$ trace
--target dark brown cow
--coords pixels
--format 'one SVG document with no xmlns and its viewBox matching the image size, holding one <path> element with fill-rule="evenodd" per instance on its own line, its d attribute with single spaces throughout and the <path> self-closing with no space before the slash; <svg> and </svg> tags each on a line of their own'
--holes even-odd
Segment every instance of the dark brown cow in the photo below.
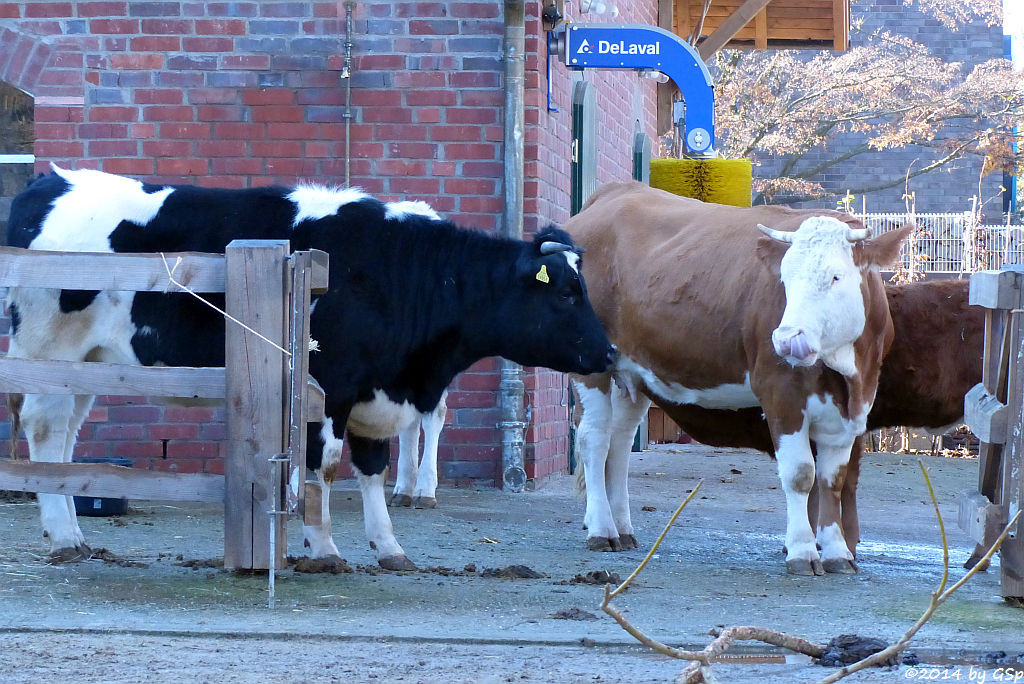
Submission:
<svg viewBox="0 0 1024 684">
<path fill-rule="evenodd" d="M 787 570 L 796 575 L 857 570 L 839 525 L 841 487 L 854 439 L 865 431 L 882 359 L 892 339 L 892 325 L 878 268 L 895 260 L 906 230 L 871 239 L 856 218 L 836 212 L 775 207 L 735 208 L 689 200 L 637 183 L 604 185 L 565 227 L 588 252 L 584 267 L 592 304 L 621 354 L 616 379 L 643 394 L 614 390 L 609 373 L 573 379 L 583 407 L 578 442 L 586 474 L 588 547 L 596 550 L 630 548 L 636 545 L 629 514 L 627 483 L 629 451 L 635 429 L 654 396 L 660 402 L 724 409 L 760 408 L 767 420 L 787 502 Z M 808 522 L 806 498 L 818 476 L 821 516 L 833 522 L 815 534 Z M 810 440 L 817 445 L 817 474 Z"/>
<path fill-rule="evenodd" d="M 868 430 L 904 426 L 940 430 L 956 424 L 963 417 L 965 393 L 981 380 L 984 330 L 984 309 L 968 305 L 969 280 L 942 280 L 899 285 L 886 285 L 886 292 L 894 328 L 893 342 L 883 362 L 875 401 L 867 421 Z M 711 410 L 692 405 L 667 404 L 659 401 L 658 405 L 690 436 L 702 443 L 715 446 L 757 449 L 775 455 L 770 435 L 760 409 Z M 863 445 L 859 437 L 852 451 L 841 499 L 842 530 L 852 553 L 859 539 L 859 525 L 856 504 L 856 491 Z M 815 509 L 813 492 L 811 510 Z"/>
</svg>

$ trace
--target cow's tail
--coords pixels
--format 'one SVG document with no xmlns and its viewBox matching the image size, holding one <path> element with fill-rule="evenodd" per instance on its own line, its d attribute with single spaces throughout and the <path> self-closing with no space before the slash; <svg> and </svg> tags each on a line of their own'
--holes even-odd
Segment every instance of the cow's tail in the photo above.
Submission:
<svg viewBox="0 0 1024 684">
<path fill-rule="evenodd" d="M 11 459 L 17 459 L 17 449 L 21 425 L 20 420 L 20 415 L 24 402 L 24 394 L 7 393 L 7 403 L 10 425 L 9 455 Z"/>
</svg>

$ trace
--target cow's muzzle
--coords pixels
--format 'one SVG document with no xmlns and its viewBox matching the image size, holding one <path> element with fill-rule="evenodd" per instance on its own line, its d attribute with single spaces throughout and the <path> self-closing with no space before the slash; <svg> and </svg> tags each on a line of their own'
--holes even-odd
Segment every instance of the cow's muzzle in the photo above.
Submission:
<svg viewBox="0 0 1024 684">
<path fill-rule="evenodd" d="M 776 353 L 794 366 L 811 366 L 817 361 L 819 352 L 803 330 L 790 328 L 777 328 L 771 336 Z"/>
</svg>

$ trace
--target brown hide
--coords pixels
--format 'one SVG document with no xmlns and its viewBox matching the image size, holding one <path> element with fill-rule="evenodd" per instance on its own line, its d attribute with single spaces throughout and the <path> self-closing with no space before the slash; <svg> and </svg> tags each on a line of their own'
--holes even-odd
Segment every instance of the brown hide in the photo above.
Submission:
<svg viewBox="0 0 1024 684">
<path fill-rule="evenodd" d="M 968 280 L 944 280 L 885 286 L 894 328 L 893 342 L 883 362 L 874 405 L 868 419 L 868 429 L 901 426 L 939 428 L 952 424 L 962 417 L 965 393 L 981 380 L 984 326 L 983 308 L 968 306 Z M 657 403 L 684 431 L 699 442 L 714 446 L 752 448 L 770 453 L 774 452 L 766 423 L 759 408 L 730 411 Z"/>
<path fill-rule="evenodd" d="M 874 392 L 882 356 L 892 333 L 881 280 L 876 271 L 864 271 L 862 289 L 866 304 L 865 332 L 854 346 L 860 372 L 849 379 L 821 365 L 793 368 L 774 352 L 770 334 L 780 321 L 786 297 L 776 269 L 766 268 L 756 253 L 767 249 L 757 223 L 779 230 L 794 231 L 810 216 L 834 216 L 858 229 L 864 226 L 852 216 L 828 210 L 798 210 L 777 206 L 741 208 L 699 202 L 635 183 L 619 183 L 602 186 L 565 228 L 585 250 L 583 269 L 591 302 L 620 352 L 653 372 L 661 379 L 698 390 L 742 381 L 749 368 L 752 389 L 780 434 L 797 432 L 803 421 L 802 409 L 809 395 L 831 393 L 845 416 L 858 412 Z M 688 408 L 658 403 L 700 442 L 709 438 L 683 414 Z M 854 249 L 854 260 L 875 258 L 871 251 L 879 242 Z M 738 412 L 720 411 L 715 413 L 750 415 L 761 424 L 761 408 Z M 592 377 L 583 382 L 594 387 L 600 379 Z M 743 444 L 763 449 L 764 443 Z"/>
</svg>

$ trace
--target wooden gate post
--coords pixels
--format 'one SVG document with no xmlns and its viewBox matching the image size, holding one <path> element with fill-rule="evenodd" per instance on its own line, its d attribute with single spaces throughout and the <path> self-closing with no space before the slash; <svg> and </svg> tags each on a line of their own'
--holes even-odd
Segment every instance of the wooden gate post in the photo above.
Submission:
<svg viewBox="0 0 1024 684">
<path fill-rule="evenodd" d="M 981 271 L 971 275 L 969 303 L 986 308 L 983 382 L 974 387 L 965 397 L 965 420 L 980 441 L 979 476 L 978 489 L 960 493 L 959 525 L 980 545 L 971 559 L 976 561 L 980 556 L 982 547 L 990 547 L 1005 523 L 1024 505 L 1024 266 L 1013 265 L 998 271 Z M 1024 526 L 1019 522 L 1000 548 L 1001 595 L 1008 598 L 1024 598 Z"/>
<path fill-rule="evenodd" d="M 270 569 L 270 509 L 283 510 L 280 468 L 267 459 L 285 451 L 287 429 L 285 409 L 289 359 L 281 350 L 229 319 L 226 323 L 226 392 L 228 445 L 225 469 L 225 531 L 224 566 L 233 569 Z M 288 289 L 286 262 L 290 248 L 287 241 L 235 240 L 226 249 L 227 271 L 226 312 L 284 349 L 288 348 Z M 275 568 L 284 568 L 287 537 L 285 524 L 278 524 L 275 531 Z"/>
</svg>

